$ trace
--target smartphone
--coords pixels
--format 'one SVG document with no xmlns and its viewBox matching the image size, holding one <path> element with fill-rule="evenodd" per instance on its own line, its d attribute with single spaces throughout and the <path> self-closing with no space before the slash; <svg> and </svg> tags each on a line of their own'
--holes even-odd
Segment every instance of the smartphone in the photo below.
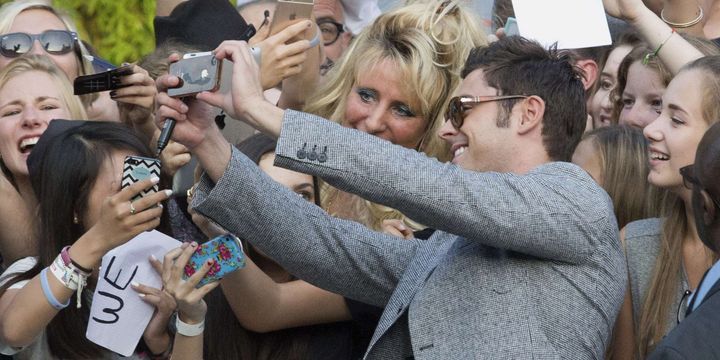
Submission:
<svg viewBox="0 0 720 360">
<path fill-rule="evenodd" d="M 504 31 L 506 36 L 514 36 L 519 35 L 519 31 L 516 19 L 513 17 L 508 17 L 506 22 L 505 24 Z"/>
<path fill-rule="evenodd" d="M 160 159 L 137 156 L 126 156 L 124 161 L 122 182 L 121 183 L 121 188 L 123 189 L 137 182 L 153 176 L 160 178 L 161 164 Z M 133 198 L 133 201 L 156 192 L 160 189 L 157 183 L 152 187 L 144 190 Z"/>
<path fill-rule="evenodd" d="M 270 27 L 270 35 L 273 35 L 283 30 L 287 27 L 295 23 L 304 19 L 311 19 L 314 4 L 314 0 L 278 0 L 277 3 L 275 12 Z"/>
<path fill-rule="evenodd" d="M 180 78 L 181 82 L 179 86 L 175 88 L 168 89 L 167 94 L 172 97 L 181 97 L 192 96 L 203 91 L 216 91 L 219 87 L 222 68 L 222 61 L 218 61 L 211 52 L 202 52 L 185 54 L 182 59 L 174 63 L 170 64 L 169 73 Z"/>
<path fill-rule="evenodd" d="M 217 237 L 199 246 L 193 254 L 184 269 L 184 278 L 186 279 L 193 275 L 197 271 L 202 268 L 203 264 L 210 259 L 215 260 L 213 265 L 205 276 L 201 280 L 196 287 L 200 287 L 208 283 L 221 280 L 227 274 L 245 266 L 245 258 L 241 242 L 238 238 L 231 234 L 226 234 Z"/>
<path fill-rule="evenodd" d="M 132 65 L 127 65 L 115 69 L 95 74 L 76 77 L 73 83 L 74 95 L 82 95 L 90 93 L 99 92 L 118 89 L 129 85 L 121 83 L 120 77 L 133 74 Z"/>
</svg>

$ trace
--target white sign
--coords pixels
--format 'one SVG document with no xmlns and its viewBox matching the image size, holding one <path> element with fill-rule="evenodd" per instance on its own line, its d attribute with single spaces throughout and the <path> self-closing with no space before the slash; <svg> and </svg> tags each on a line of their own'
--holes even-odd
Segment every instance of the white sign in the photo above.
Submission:
<svg viewBox="0 0 720 360">
<path fill-rule="evenodd" d="M 514 10 L 520 35 L 526 38 L 535 40 L 547 47 L 557 42 L 559 49 L 573 49 L 608 45 L 612 43 L 602 0 L 512 0 Z"/>
<path fill-rule="evenodd" d="M 87 338 L 95 343 L 121 355 L 126 356 L 132 355 L 154 312 L 154 307 L 144 302 L 130 285 L 132 281 L 152 287 L 161 288 L 162 282 L 160 275 L 155 271 L 149 261 L 150 254 L 161 260 L 169 250 L 182 245 L 179 241 L 154 230 L 150 232 L 144 232 L 123 245 L 112 250 L 103 257 L 96 288 L 93 298 L 89 322 L 86 334 Z"/>
</svg>

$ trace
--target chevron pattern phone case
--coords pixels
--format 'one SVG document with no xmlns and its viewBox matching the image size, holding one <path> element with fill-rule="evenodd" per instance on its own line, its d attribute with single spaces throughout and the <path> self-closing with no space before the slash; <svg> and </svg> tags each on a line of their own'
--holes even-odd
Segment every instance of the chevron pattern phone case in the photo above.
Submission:
<svg viewBox="0 0 720 360">
<path fill-rule="evenodd" d="M 203 266 L 206 261 L 213 259 L 214 263 L 206 275 L 200 281 L 197 286 L 198 288 L 208 283 L 222 279 L 226 274 L 236 270 L 245 266 L 245 262 L 244 253 L 239 239 L 231 234 L 226 234 L 217 237 L 199 246 L 193 254 L 184 269 L 184 278 L 187 279 Z"/>
<path fill-rule="evenodd" d="M 160 177 L 161 163 L 159 159 L 137 156 L 127 156 L 124 162 L 122 183 L 121 184 L 121 188 L 123 189 L 137 182 L 153 176 Z M 156 192 L 160 189 L 156 183 L 153 187 L 144 190 L 132 199 L 132 201 Z"/>
</svg>

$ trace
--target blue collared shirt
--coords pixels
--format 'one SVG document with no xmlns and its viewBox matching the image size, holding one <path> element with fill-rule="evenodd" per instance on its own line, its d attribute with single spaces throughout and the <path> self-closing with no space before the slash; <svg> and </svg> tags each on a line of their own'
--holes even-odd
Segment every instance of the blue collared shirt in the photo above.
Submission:
<svg viewBox="0 0 720 360">
<path fill-rule="evenodd" d="M 693 298 L 697 296 L 697 300 L 694 303 L 692 307 L 692 311 L 696 310 L 708 292 L 713 286 L 720 278 L 720 261 L 717 261 L 710 269 L 701 283 L 698 287 L 695 293 L 692 294 L 688 301 L 688 305 L 689 304 L 693 303 Z"/>
</svg>

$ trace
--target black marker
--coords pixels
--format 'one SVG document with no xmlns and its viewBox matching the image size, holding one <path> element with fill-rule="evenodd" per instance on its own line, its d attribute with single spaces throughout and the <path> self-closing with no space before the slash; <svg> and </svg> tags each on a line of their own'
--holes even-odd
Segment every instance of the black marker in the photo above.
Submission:
<svg viewBox="0 0 720 360">
<path fill-rule="evenodd" d="M 162 152 L 169 142 L 177 120 L 171 118 L 167 118 L 164 124 L 157 142 L 156 157 L 159 157 L 161 152 Z"/>
</svg>

